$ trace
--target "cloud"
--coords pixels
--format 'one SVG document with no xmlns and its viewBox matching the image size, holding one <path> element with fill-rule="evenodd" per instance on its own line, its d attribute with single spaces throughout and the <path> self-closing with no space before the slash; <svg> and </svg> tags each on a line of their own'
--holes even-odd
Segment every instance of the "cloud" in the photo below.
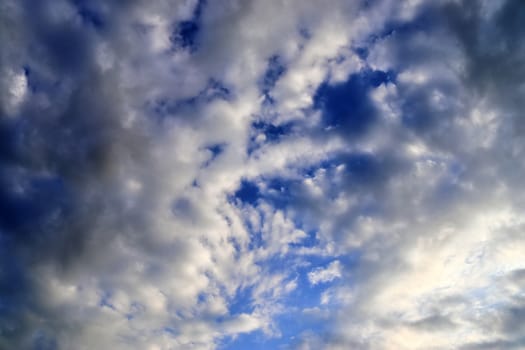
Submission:
<svg viewBox="0 0 525 350">
<path fill-rule="evenodd" d="M 341 266 L 340 262 L 336 260 L 328 265 L 326 268 L 317 268 L 308 273 L 308 278 L 311 284 L 314 285 L 322 283 L 330 282 L 342 276 Z"/>
<path fill-rule="evenodd" d="M 0 5 L 0 304 L 0 347 L 27 349 L 202 349 L 264 347 L 340 349 L 520 348 L 523 344 L 523 210 L 523 74 L 523 5 L 518 1 L 329 1 L 321 7 L 317 1 L 137 1 L 118 2 L 61 0 L 33 2 L 4 0 Z"/>
<path fill-rule="evenodd" d="M 8 115 L 12 115 L 16 114 L 18 107 L 22 104 L 25 97 L 27 93 L 27 80 L 26 76 L 24 72 L 20 72 L 16 73 L 12 71 L 8 71 L 5 75 L 5 80 L 2 85 L 5 93 L 3 97 L 3 101 L 2 105 L 5 106 L 5 113 Z"/>
</svg>

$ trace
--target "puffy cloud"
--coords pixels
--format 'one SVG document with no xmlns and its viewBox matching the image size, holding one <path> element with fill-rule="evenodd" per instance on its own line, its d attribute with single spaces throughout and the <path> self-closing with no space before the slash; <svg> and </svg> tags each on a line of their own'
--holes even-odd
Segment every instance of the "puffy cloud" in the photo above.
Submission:
<svg viewBox="0 0 525 350">
<path fill-rule="evenodd" d="M 319 283 L 331 282 L 335 279 L 340 278 L 342 274 L 341 271 L 341 266 L 340 262 L 336 260 L 328 265 L 326 268 L 317 268 L 308 273 L 308 278 L 311 284 L 315 285 Z"/>
</svg>

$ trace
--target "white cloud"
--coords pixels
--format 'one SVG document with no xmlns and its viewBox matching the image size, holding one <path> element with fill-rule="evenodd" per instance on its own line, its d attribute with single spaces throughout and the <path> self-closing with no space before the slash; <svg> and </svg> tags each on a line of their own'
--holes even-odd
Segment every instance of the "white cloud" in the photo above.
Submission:
<svg viewBox="0 0 525 350">
<path fill-rule="evenodd" d="M 311 284 L 314 285 L 321 283 L 331 282 L 334 280 L 342 277 L 342 267 L 340 262 L 337 260 L 331 263 L 325 268 L 317 268 L 308 273 L 308 278 Z"/>
</svg>

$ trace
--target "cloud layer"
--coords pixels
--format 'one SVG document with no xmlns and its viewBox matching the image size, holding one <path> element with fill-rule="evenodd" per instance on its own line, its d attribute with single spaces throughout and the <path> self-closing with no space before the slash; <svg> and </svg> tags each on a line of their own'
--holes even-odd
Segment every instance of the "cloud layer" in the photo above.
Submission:
<svg viewBox="0 0 525 350">
<path fill-rule="evenodd" d="M 0 279 L 0 348 L 47 350 L 66 349 L 515 349 L 525 347 L 525 235 L 523 176 L 525 150 L 523 117 L 525 85 L 525 4 L 518 0 L 436 1 L 287 1 L 104 1 L 62 0 L 28 1 L 0 0 Z"/>
</svg>

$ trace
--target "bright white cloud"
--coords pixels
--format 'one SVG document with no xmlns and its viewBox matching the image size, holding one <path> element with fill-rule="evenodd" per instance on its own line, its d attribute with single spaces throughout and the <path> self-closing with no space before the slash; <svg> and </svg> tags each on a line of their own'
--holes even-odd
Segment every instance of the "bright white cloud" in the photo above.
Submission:
<svg viewBox="0 0 525 350">
<path fill-rule="evenodd" d="M 311 284 L 314 285 L 322 283 L 330 282 L 341 277 L 342 275 L 342 270 L 341 263 L 336 260 L 328 265 L 326 268 L 317 268 L 308 273 L 308 278 Z"/>
</svg>

